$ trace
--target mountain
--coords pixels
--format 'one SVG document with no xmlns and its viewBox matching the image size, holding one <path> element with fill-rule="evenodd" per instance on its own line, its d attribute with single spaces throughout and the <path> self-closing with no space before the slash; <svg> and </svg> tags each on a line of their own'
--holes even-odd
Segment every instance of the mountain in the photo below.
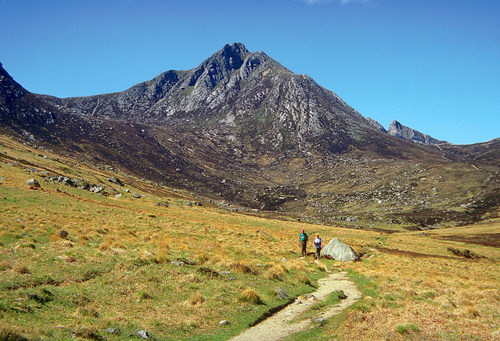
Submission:
<svg viewBox="0 0 500 341">
<path fill-rule="evenodd" d="M 44 99 L 63 109 L 67 109 L 84 117 L 92 117 L 123 122 L 132 122 L 160 126 L 190 128 L 195 132 L 201 129 L 217 128 L 218 133 L 226 134 L 229 140 L 242 141 L 252 132 L 252 145 L 255 150 L 265 149 L 280 152 L 286 149 L 298 149 L 306 151 L 319 141 L 328 149 L 341 151 L 373 135 L 373 128 L 369 122 L 332 92 L 321 87 L 307 76 L 295 75 L 262 52 L 251 53 L 241 44 L 227 45 L 197 67 L 188 71 L 168 71 L 149 81 L 137 85 L 123 92 L 89 97 L 60 99 L 48 97 Z"/>
<path fill-rule="evenodd" d="M 331 91 L 320 86 L 308 76 L 294 74 L 262 52 L 249 52 L 243 44 L 235 43 L 224 47 L 195 68 L 185 71 L 166 71 L 153 79 L 136 85 L 122 92 L 85 97 L 61 98 L 31 93 L 18 84 L 1 67 L 0 114 L 1 130 L 27 140 L 32 144 L 57 151 L 100 167 L 107 166 L 122 169 L 153 181 L 155 185 L 182 188 L 209 199 L 218 206 L 237 205 L 239 210 L 258 210 L 325 223 L 390 221 L 410 227 L 476 221 L 494 213 L 499 204 L 498 165 L 492 160 L 497 154 L 498 144 L 480 145 L 473 148 L 449 145 L 424 145 L 392 136 L 371 120 L 364 117 Z"/>
<path fill-rule="evenodd" d="M 405 140 L 423 144 L 428 145 L 443 144 L 449 142 L 444 141 L 440 141 L 413 129 L 403 125 L 399 121 L 394 120 L 391 124 L 387 132 L 389 135 L 397 137 Z"/>
</svg>

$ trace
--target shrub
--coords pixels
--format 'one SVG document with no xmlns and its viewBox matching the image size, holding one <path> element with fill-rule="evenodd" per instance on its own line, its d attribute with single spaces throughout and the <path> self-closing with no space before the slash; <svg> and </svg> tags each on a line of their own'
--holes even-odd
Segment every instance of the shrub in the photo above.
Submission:
<svg viewBox="0 0 500 341">
<path fill-rule="evenodd" d="M 399 325 L 396 328 L 396 329 L 399 333 L 404 334 L 412 332 L 415 333 L 419 332 L 419 328 L 417 325 L 410 323 L 409 324 Z"/>
<path fill-rule="evenodd" d="M 304 284 L 312 286 L 312 284 L 309 277 L 304 273 L 298 273 L 295 277 L 298 282 Z"/>
<path fill-rule="evenodd" d="M 138 295 L 141 300 L 144 300 L 152 298 L 152 296 L 146 292 L 142 291 L 140 291 L 139 290 Z"/>
<path fill-rule="evenodd" d="M 0 271 L 4 271 L 9 269 L 11 268 L 10 264 L 8 260 L 4 260 L 0 261 Z"/>
<path fill-rule="evenodd" d="M 252 274 L 256 275 L 259 273 L 258 272 L 254 267 L 254 266 L 248 263 L 239 261 L 237 262 L 233 262 L 230 266 L 234 271 L 247 274 Z"/>
<path fill-rule="evenodd" d="M 276 279 L 281 280 L 285 273 L 285 272 L 281 266 L 277 266 L 275 265 L 266 270 L 266 271 L 264 275 L 267 279 Z"/>
<path fill-rule="evenodd" d="M 205 300 L 203 296 L 198 292 L 191 297 L 190 302 L 191 305 L 198 305 L 202 304 Z"/>
<path fill-rule="evenodd" d="M 28 338 L 17 331 L 9 328 L 10 327 L 6 327 L 0 326 L 0 340 L 17 341 L 26 341 L 30 340 Z"/>
<path fill-rule="evenodd" d="M 18 273 L 21 274 L 28 274 L 30 273 L 29 269 L 25 265 L 21 263 L 16 266 L 14 270 Z"/>
<path fill-rule="evenodd" d="M 249 288 L 245 290 L 240 294 L 239 301 L 244 302 L 249 302 L 255 304 L 260 304 L 263 302 L 262 301 L 260 297 L 256 291 L 253 289 Z"/>
</svg>

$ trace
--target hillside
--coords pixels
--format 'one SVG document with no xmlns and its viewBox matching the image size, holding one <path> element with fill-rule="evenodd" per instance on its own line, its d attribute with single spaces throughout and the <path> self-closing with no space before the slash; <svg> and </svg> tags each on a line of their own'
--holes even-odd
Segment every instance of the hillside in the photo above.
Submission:
<svg viewBox="0 0 500 341">
<path fill-rule="evenodd" d="M 330 224 L 334 223 L 354 227 L 425 229 L 466 224 L 497 216 L 500 198 L 498 154 L 500 148 L 498 141 L 470 146 L 455 146 L 450 144 L 424 145 L 392 136 L 354 110 L 334 93 L 320 86 L 308 76 L 294 74 L 262 52 L 250 52 L 241 44 L 227 45 L 196 67 L 186 71 L 169 71 L 122 92 L 93 96 L 62 99 L 31 93 L 13 80 L 4 69 L 0 68 L 0 128 L 4 133 L 17 136 L 33 146 L 43 147 L 102 167 L 106 166 L 204 197 L 222 207 L 231 206 L 238 210 L 292 217 L 305 221 Z"/>
<path fill-rule="evenodd" d="M 331 338 L 369 340 L 388 338 L 402 340 L 407 338 L 428 339 L 464 339 L 489 340 L 498 337 L 499 298 L 496 294 L 499 270 L 498 219 L 468 227 L 422 232 L 384 233 L 254 217 L 218 208 L 209 202 L 194 198 L 187 192 L 156 184 L 110 167 L 102 167 L 82 162 L 76 158 L 19 143 L 16 139 L 0 136 L 0 339 L 13 340 L 118 340 L 141 339 L 137 332 L 146 331 L 153 340 L 224 340 L 238 334 L 273 308 L 289 302 L 277 293 L 284 292 L 290 298 L 313 290 L 317 279 L 326 275 L 324 271 L 346 270 L 363 294 L 360 301 L 340 315 L 319 322 L 318 317 L 326 306 L 319 304 L 299 319 L 313 319 L 314 329 L 292 337 L 309 340 Z M 335 237 L 353 246 L 363 257 L 363 262 L 347 263 L 324 260 L 316 264 L 311 256 L 301 259 L 296 237 L 302 228 L 311 234 L 320 233 L 326 242 Z M 37 180 L 41 187 L 26 185 L 28 178 Z"/>
</svg>

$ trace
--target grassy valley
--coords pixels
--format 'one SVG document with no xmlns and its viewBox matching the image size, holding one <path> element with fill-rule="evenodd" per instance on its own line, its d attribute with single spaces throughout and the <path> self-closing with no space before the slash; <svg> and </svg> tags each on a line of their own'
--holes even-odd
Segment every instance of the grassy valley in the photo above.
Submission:
<svg viewBox="0 0 500 341">
<path fill-rule="evenodd" d="M 334 338 L 349 340 L 406 339 L 488 340 L 499 338 L 500 298 L 498 285 L 500 278 L 498 243 L 500 220 L 494 218 L 473 226 L 421 231 L 388 228 L 384 233 L 384 222 L 371 229 L 353 229 L 305 223 L 290 218 L 272 219 L 259 212 L 242 214 L 225 210 L 190 193 L 131 176 L 106 166 L 98 167 L 47 151 L 28 146 L 0 135 L 0 340 L 66 340 L 83 339 L 106 340 L 139 339 L 138 331 L 147 331 L 153 340 L 224 340 L 239 333 L 274 308 L 289 302 L 277 296 L 278 288 L 283 288 L 290 299 L 313 290 L 317 280 L 330 271 L 346 270 L 364 294 L 360 301 L 340 315 L 318 323 L 312 331 L 291 338 L 327 340 Z M 344 263 L 327 260 L 315 263 L 312 256 L 301 259 L 296 237 L 303 227 L 309 234 L 320 233 L 325 241 L 337 237 L 363 255 L 362 262 Z M 41 187 L 27 186 L 27 179 L 36 179 Z"/>
</svg>

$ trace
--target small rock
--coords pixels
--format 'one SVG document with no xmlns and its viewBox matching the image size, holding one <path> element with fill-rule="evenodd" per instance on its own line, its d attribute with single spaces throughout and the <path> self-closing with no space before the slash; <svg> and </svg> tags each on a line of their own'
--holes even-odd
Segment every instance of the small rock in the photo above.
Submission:
<svg viewBox="0 0 500 341">
<path fill-rule="evenodd" d="M 218 323 L 221 325 L 228 325 L 231 323 L 227 320 L 223 320 Z"/>
<path fill-rule="evenodd" d="M 122 196 L 121 192 L 120 194 L 115 195 L 115 199 L 120 199 Z"/>
<path fill-rule="evenodd" d="M 148 332 L 145 330 L 140 330 L 142 331 L 138 331 L 137 334 L 138 335 L 145 339 L 148 339 L 150 337 Z"/>
<path fill-rule="evenodd" d="M 113 183 L 114 183 L 118 185 L 123 186 L 123 184 L 121 180 L 115 177 L 111 177 L 106 180 Z"/>
<path fill-rule="evenodd" d="M 116 335 L 120 335 L 121 334 L 121 330 L 117 328 L 108 328 L 104 330 L 103 331 L 103 332 Z"/>
<path fill-rule="evenodd" d="M 132 197 L 133 196 L 135 198 L 141 198 L 141 195 L 137 193 L 133 193 Z"/>
<path fill-rule="evenodd" d="M 184 265 L 184 262 L 180 261 L 171 261 L 171 265 L 172 264 L 176 266 L 180 266 Z"/>
<path fill-rule="evenodd" d="M 317 301 L 318 299 L 312 294 L 308 294 L 304 295 L 304 297 L 305 298 L 311 301 Z"/>
<path fill-rule="evenodd" d="M 130 193 L 130 189 L 125 189 L 124 192 L 126 193 Z"/>
<path fill-rule="evenodd" d="M 74 184 L 73 180 L 67 177 L 64 177 L 62 181 L 62 184 L 70 186 L 74 186 Z"/>
<path fill-rule="evenodd" d="M 229 275 L 232 273 L 229 271 L 222 271 L 221 270 L 220 275 Z"/>
<path fill-rule="evenodd" d="M 347 297 L 347 296 L 344 292 L 343 290 L 338 290 L 338 298 L 342 300 L 346 299 Z"/>
<path fill-rule="evenodd" d="M 39 188 L 41 187 L 39 182 L 37 180 L 33 179 L 30 179 L 26 181 L 26 184 L 31 187 L 34 188 Z"/>
<path fill-rule="evenodd" d="M 276 287 L 274 290 L 275 293 L 280 300 L 285 300 L 289 298 L 287 294 L 286 293 L 285 289 L 284 289 L 280 287 Z"/>
<path fill-rule="evenodd" d="M 5 181 L 6 179 L 2 177 L 0 177 L 0 181 Z"/>
<path fill-rule="evenodd" d="M 100 186 L 95 186 L 90 188 L 90 192 L 98 193 L 102 192 L 104 188 Z"/>
<path fill-rule="evenodd" d="M 233 277 L 228 277 L 227 279 L 231 281 L 233 281 L 237 278 Z"/>
</svg>

